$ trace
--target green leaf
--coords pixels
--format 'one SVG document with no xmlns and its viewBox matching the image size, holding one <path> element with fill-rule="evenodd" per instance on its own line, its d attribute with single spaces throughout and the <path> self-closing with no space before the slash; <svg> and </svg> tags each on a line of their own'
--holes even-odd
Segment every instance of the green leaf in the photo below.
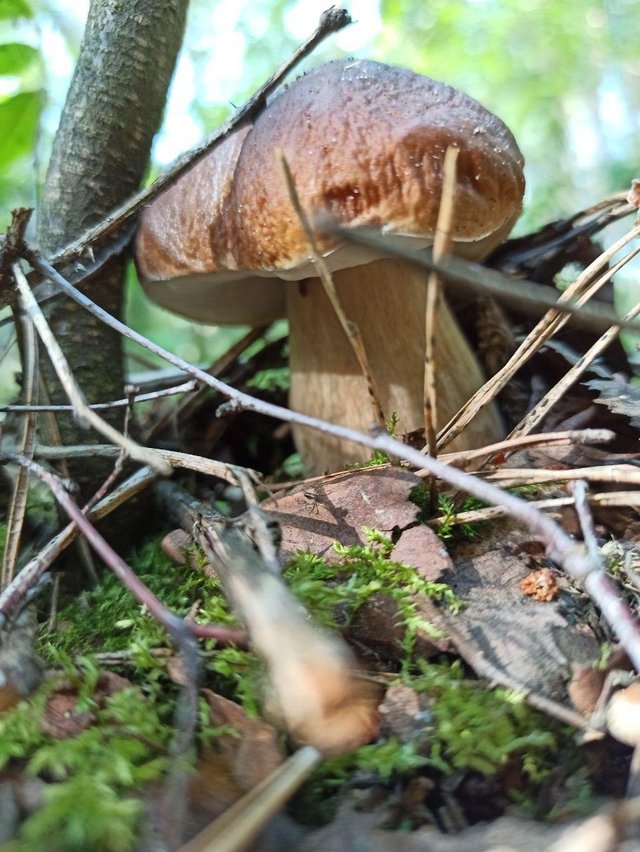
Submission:
<svg viewBox="0 0 640 852">
<path fill-rule="evenodd" d="M 0 0 L 0 20 L 4 20 L 18 18 L 32 18 L 32 11 L 27 0 Z"/>
<path fill-rule="evenodd" d="M 7 43 L 5 44 L 0 44 L 0 75 L 6 75 L 17 76 L 30 66 L 40 59 L 38 50 L 26 44 L 18 43 Z M 0 9 L 2 6 L 2 0 L 0 0 Z"/>
<path fill-rule="evenodd" d="M 40 92 L 24 92 L 0 102 L 0 127 L 7 129 L 0 135 L 0 168 L 4 169 L 7 165 L 29 153 L 32 147 L 41 109 L 42 100 Z"/>
</svg>

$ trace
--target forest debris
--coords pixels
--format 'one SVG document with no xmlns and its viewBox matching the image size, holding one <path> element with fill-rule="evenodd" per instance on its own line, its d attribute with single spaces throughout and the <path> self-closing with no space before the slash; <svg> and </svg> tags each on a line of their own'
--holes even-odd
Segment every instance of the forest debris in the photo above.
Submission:
<svg viewBox="0 0 640 852">
<path fill-rule="evenodd" d="M 528 690 L 560 699 L 566 697 L 567 670 L 573 662 L 589 664 L 598 658 L 599 648 L 596 638 L 590 631 L 572 622 L 569 611 L 571 599 L 563 595 L 562 605 L 542 606 L 534 600 L 521 594 L 520 582 L 531 569 L 527 553 L 517 554 L 516 549 L 529 539 L 525 532 L 505 523 L 485 531 L 481 541 L 457 545 L 451 549 L 455 569 L 443 578 L 466 604 L 456 616 L 443 615 L 443 620 L 448 623 L 490 662 Z M 462 655 L 466 658 L 464 649 L 458 648 Z"/>
<path fill-rule="evenodd" d="M 520 587 L 523 593 L 538 601 L 547 602 L 554 600 L 557 596 L 559 592 L 558 586 L 553 572 L 548 568 L 542 568 L 532 572 L 520 581 Z"/>
<path fill-rule="evenodd" d="M 209 706 L 211 722 L 217 726 L 225 726 L 234 730 L 221 734 L 215 741 L 229 768 L 231 778 L 243 792 L 247 792 L 267 778 L 286 759 L 280 740 L 280 736 L 275 728 L 262 720 L 249 718 L 241 706 L 209 689 L 203 689 L 201 693 Z"/>
<path fill-rule="evenodd" d="M 616 379 L 607 380 L 601 379 L 595 379 L 584 383 L 588 388 L 599 393 L 599 398 L 595 399 L 596 403 L 604 405 L 613 413 L 623 415 L 631 419 L 631 425 L 640 428 L 640 389 L 626 382 Z"/>
<path fill-rule="evenodd" d="M 91 710 L 77 711 L 78 695 L 77 686 L 70 681 L 65 679 L 60 682 L 48 697 L 45 705 L 40 727 L 42 734 L 57 739 L 66 739 L 76 736 L 93 724 L 96 719 L 96 714 Z M 126 688 L 131 687 L 131 681 L 112 672 L 101 672 L 98 678 L 92 700 L 97 707 L 103 707 L 105 699 Z"/>
<path fill-rule="evenodd" d="M 332 548 L 333 543 L 338 540 L 343 546 L 368 543 L 362 527 L 374 528 L 387 535 L 400 530 L 415 522 L 419 508 L 409 500 L 410 490 L 422 482 L 414 473 L 397 467 L 384 467 L 365 469 L 322 478 L 290 494 L 266 499 L 261 505 L 282 528 L 281 550 L 288 555 L 300 550 L 313 552 L 328 560 L 338 559 Z"/>
</svg>

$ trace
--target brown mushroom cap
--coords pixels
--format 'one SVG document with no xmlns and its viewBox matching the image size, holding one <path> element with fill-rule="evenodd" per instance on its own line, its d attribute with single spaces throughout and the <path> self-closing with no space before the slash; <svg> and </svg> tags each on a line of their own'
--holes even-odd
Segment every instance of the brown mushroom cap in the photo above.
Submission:
<svg viewBox="0 0 640 852">
<path fill-rule="evenodd" d="M 453 250 L 478 260 L 505 239 L 520 211 L 524 189 L 523 158 L 511 133 L 502 122 L 473 99 L 447 85 L 406 70 L 363 60 L 343 60 L 327 63 L 296 81 L 274 98 L 252 126 L 234 133 L 142 214 L 137 243 L 137 264 L 146 291 L 158 303 L 194 319 L 219 323 L 268 321 L 284 313 L 283 285 L 275 279 L 299 280 L 316 274 L 310 264 L 308 243 L 290 201 L 277 151 L 282 148 L 290 167 L 303 208 L 310 213 L 323 209 L 347 226 L 369 226 L 421 248 L 432 243 L 441 195 L 444 153 L 449 145 L 459 147 Z M 324 239 L 321 245 L 333 270 L 371 261 L 374 255 Z"/>
</svg>

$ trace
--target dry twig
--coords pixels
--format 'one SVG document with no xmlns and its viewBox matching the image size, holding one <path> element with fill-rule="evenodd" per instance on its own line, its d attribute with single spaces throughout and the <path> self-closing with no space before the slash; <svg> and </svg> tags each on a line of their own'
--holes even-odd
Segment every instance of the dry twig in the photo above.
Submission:
<svg viewBox="0 0 640 852">
<path fill-rule="evenodd" d="M 14 577 L 26 511 L 29 473 L 24 467 L 19 467 L 15 481 L 6 521 L 6 538 L 2 561 L 2 567 L 0 579 L 0 589 L 5 588 Z M 24 398 L 27 404 L 33 403 L 37 391 L 38 381 L 38 351 L 37 338 L 32 321 L 20 310 L 17 322 L 19 328 L 22 353 L 23 385 Z M 21 454 L 32 459 L 36 438 L 36 420 L 31 414 L 22 424 L 22 433 L 19 444 Z"/>
<path fill-rule="evenodd" d="M 79 421 L 87 423 L 114 443 L 125 450 L 130 457 L 155 469 L 159 473 L 167 475 L 171 472 L 170 466 L 156 455 L 150 453 L 112 427 L 90 408 L 87 405 L 83 395 L 76 383 L 71 370 L 59 344 L 55 338 L 30 288 L 20 265 L 16 263 L 12 268 L 17 287 L 23 300 L 25 313 L 32 320 L 37 331 L 46 348 L 59 379 L 73 406 Z"/>
<path fill-rule="evenodd" d="M 423 404 L 425 417 L 424 422 L 426 445 L 425 450 L 435 458 L 436 452 L 437 410 L 436 375 L 437 365 L 435 359 L 438 309 L 442 296 L 442 282 L 438 272 L 433 271 L 428 276 L 425 327 L 425 348 Z M 452 241 L 451 233 L 454 213 L 456 173 L 459 148 L 448 146 L 444 155 L 442 190 L 433 246 L 433 258 L 438 262 L 448 255 Z"/>
<path fill-rule="evenodd" d="M 50 259 L 52 265 L 59 266 L 81 257 L 92 247 L 101 244 L 125 225 L 157 196 L 171 185 L 189 168 L 199 161 L 214 147 L 239 127 L 255 118 L 264 108 L 268 98 L 302 59 L 311 53 L 325 38 L 350 24 L 351 19 L 346 10 L 332 7 L 322 14 L 317 28 L 311 36 L 295 50 L 291 57 L 279 68 L 231 118 L 198 145 L 178 158 L 168 170 L 158 177 L 151 186 L 142 190 L 112 212 L 102 221 L 89 229 L 72 243 L 55 253 Z"/>
</svg>

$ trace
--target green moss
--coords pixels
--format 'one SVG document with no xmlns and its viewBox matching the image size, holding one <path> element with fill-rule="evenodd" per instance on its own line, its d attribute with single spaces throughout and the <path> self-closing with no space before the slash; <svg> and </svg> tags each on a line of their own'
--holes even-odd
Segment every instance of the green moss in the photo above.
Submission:
<svg viewBox="0 0 640 852">
<path fill-rule="evenodd" d="M 540 781 L 547 773 L 556 745 L 556 739 L 549 729 L 549 720 L 526 705 L 523 696 L 502 688 L 490 689 L 480 681 L 466 679 L 460 661 L 441 665 L 429 664 L 419 660 L 417 674 L 402 677 L 408 686 L 429 696 L 433 723 L 430 752 L 430 759 L 448 773 L 458 769 L 471 769 L 486 775 L 496 774 L 515 752 L 523 754 L 522 769 L 532 781 Z"/>
<path fill-rule="evenodd" d="M 171 734 L 172 707 L 159 688 L 147 689 L 146 694 L 136 688 L 127 688 L 109 697 L 100 705 L 90 697 L 96 685 L 97 668 L 90 666 L 76 673 L 78 692 L 76 710 L 93 713 L 96 721 L 89 727 L 68 739 L 55 739 L 43 733 L 41 726 L 45 704 L 56 683 L 54 679 L 47 681 L 28 701 L 24 701 L 0 717 L 0 768 L 15 758 L 25 760 L 28 774 L 45 776 L 48 782 L 44 790 L 45 804 L 23 824 L 19 838 L 21 850 L 106 850 L 116 852 L 135 848 L 142 803 L 139 799 L 142 784 L 160 779 L 166 766 L 166 750 Z"/>
<path fill-rule="evenodd" d="M 423 629 L 435 634 L 433 627 L 418 614 L 415 596 L 422 595 L 443 603 L 455 612 L 463 605 L 447 584 L 424 580 L 413 567 L 392 560 L 393 541 L 376 530 L 364 528 L 368 543 L 346 546 L 335 543 L 334 550 L 340 557 L 339 561 L 329 562 L 314 554 L 301 552 L 294 557 L 285 570 L 284 575 L 288 585 L 318 622 L 327 627 L 344 627 L 361 605 L 375 594 L 383 594 L 394 600 L 400 613 L 400 623 L 405 627 L 403 643 L 405 663 L 410 660 L 418 630 Z"/>
</svg>

